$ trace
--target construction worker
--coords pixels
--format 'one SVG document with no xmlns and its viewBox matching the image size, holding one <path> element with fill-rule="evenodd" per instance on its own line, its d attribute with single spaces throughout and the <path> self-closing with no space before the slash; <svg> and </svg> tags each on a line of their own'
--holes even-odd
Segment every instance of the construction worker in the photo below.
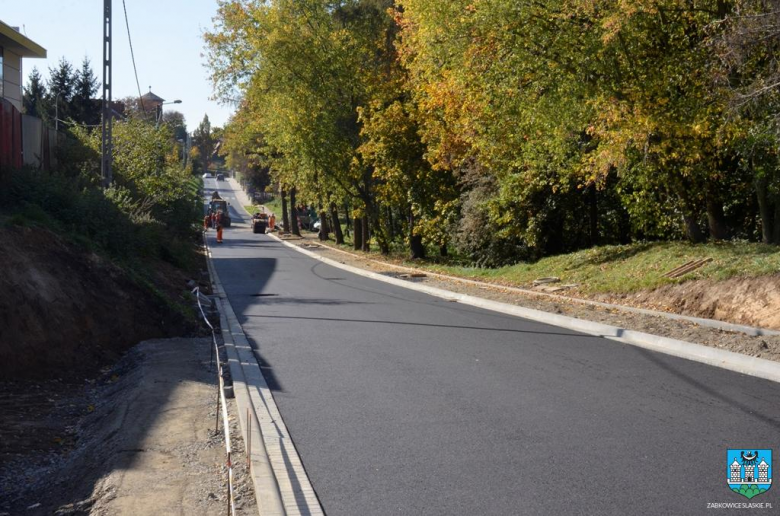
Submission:
<svg viewBox="0 0 780 516">
<path fill-rule="evenodd" d="M 203 221 L 204 231 L 208 231 L 208 230 L 210 223 L 210 215 L 208 214 L 207 213 L 204 217 Z"/>
<path fill-rule="evenodd" d="M 274 230 L 275 222 L 275 215 L 272 213 L 269 218 L 269 222 L 268 227 L 269 225 L 269 231 L 273 231 Z"/>
<path fill-rule="evenodd" d="M 223 242 L 222 237 L 223 230 L 222 221 L 222 213 L 223 212 L 219 211 L 216 214 L 216 221 L 217 239 L 217 243 L 221 243 Z"/>
</svg>

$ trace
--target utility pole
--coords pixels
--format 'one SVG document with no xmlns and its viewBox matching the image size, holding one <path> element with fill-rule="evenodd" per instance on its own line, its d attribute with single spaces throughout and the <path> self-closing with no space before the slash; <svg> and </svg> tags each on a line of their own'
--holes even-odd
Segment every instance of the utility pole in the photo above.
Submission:
<svg viewBox="0 0 780 516">
<path fill-rule="evenodd" d="M 111 16 L 112 6 L 112 0 L 104 0 L 103 15 L 103 83 L 102 114 L 101 171 L 105 188 L 111 185 L 112 179 L 112 120 L 111 103 L 112 97 L 111 88 L 111 84 L 112 26 Z"/>
</svg>

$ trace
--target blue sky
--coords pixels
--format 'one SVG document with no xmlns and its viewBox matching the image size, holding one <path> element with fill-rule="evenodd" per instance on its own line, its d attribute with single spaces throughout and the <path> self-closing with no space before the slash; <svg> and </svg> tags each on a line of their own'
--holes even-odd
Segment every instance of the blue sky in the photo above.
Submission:
<svg viewBox="0 0 780 516">
<path fill-rule="evenodd" d="M 145 94 L 151 86 L 154 93 L 168 100 L 181 99 L 183 104 L 165 106 L 184 113 L 189 130 L 192 131 L 207 112 L 213 126 L 224 125 L 233 109 L 209 100 L 212 92 L 207 70 L 204 66 L 202 32 L 211 28 L 217 5 L 216 0 L 125 0 L 141 90 Z M 29 0 L 13 1 L 1 0 L 0 20 L 12 26 L 18 26 L 25 35 L 48 50 L 48 59 L 24 59 L 25 83 L 33 67 L 37 67 L 44 77 L 48 78 L 48 68 L 55 66 L 61 57 L 80 67 L 84 55 L 88 57 L 98 78 L 102 83 L 102 0 Z M 115 99 L 138 94 L 132 64 L 123 10 L 122 0 L 113 0 L 113 95 Z"/>
</svg>

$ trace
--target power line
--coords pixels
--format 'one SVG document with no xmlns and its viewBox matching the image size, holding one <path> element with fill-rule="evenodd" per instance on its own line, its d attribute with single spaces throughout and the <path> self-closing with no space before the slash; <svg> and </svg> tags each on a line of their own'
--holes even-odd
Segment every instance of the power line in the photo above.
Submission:
<svg viewBox="0 0 780 516">
<path fill-rule="evenodd" d="M 143 112 L 146 112 L 142 97 L 138 76 L 136 64 L 131 37 L 130 29 L 125 0 L 122 0 L 123 7 L 127 30 L 128 39 L 130 48 L 131 56 L 139 97 L 139 101 L 141 105 Z"/>
</svg>

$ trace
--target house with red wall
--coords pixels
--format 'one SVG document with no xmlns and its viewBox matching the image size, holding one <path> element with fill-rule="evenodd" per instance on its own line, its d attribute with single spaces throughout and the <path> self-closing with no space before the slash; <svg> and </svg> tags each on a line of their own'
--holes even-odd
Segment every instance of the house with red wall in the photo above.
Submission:
<svg viewBox="0 0 780 516">
<path fill-rule="evenodd" d="M 48 143 L 49 133 L 38 118 L 22 116 L 23 58 L 45 58 L 47 54 L 45 49 L 19 32 L 17 28 L 8 25 L 0 20 L 0 167 L 12 167 L 19 168 L 24 164 L 37 164 L 43 167 L 44 161 L 48 164 L 51 147 Z M 29 149 L 29 156 L 25 156 L 25 148 Z M 27 143 L 24 132 L 28 134 Z"/>
</svg>

